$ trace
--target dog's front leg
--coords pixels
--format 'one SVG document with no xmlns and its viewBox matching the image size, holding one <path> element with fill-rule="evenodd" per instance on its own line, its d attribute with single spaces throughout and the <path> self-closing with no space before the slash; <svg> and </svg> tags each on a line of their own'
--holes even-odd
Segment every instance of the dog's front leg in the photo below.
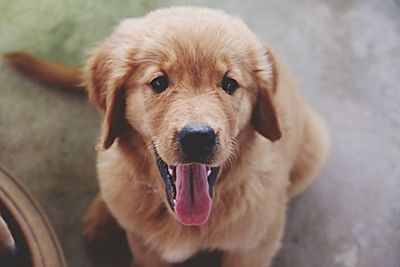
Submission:
<svg viewBox="0 0 400 267">
<path fill-rule="evenodd" d="M 154 250 L 145 245 L 141 238 L 133 234 L 128 234 L 128 240 L 133 257 L 133 263 L 132 267 L 172 267 L 173 265 L 163 260 L 158 253 Z"/>
<path fill-rule="evenodd" d="M 92 262 L 93 266 L 100 267 L 128 267 L 132 261 L 131 255 L 124 231 L 111 214 L 108 209 L 102 198 L 98 195 L 93 201 L 84 216 L 83 221 L 83 234 L 85 246 L 89 257 Z"/>
</svg>

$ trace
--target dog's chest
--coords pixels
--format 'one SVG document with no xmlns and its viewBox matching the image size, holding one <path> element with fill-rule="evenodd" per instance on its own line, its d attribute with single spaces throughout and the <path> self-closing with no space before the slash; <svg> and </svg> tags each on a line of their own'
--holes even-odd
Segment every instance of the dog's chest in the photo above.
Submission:
<svg viewBox="0 0 400 267">
<path fill-rule="evenodd" d="M 185 242 L 181 242 L 172 246 L 168 246 L 163 248 L 163 252 L 161 253 L 161 257 L 165 260 L 169 262 L 181 262 L 191 257 L 197 253 L 199 249 L 198 243 L 197 243 L 193 241 L 187 241 Z"/>
</svg>

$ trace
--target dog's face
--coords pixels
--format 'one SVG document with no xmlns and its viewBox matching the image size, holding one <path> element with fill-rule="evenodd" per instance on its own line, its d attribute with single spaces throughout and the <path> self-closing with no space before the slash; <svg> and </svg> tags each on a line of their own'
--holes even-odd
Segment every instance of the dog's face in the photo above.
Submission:
<svg viewBox="0 0 400 267">
<path fill-rule="evenodd" d="M 87 67 L 86 80 L 91 101 L 106 113 L 102 145 L 106 150 L 124 129 L 123 124 L 128 124 L 153 148 L 161 178 L 165 181 L 166 200 L 180 222 L 187 225 L 200 225 L 207 221 L 210 214 L 214 184 L 220 172 L 239 152 L 237 141 L 240 134 L 251 125 L 264 136 L 273 141 L 280 139 L 281 133 L 272 97 L 275 81 L 272 57 L 241 22 L 220 12 L 204 9 L 182 8 L 155 11 L 142 19 L 124 21 L 114 33 L 94 54 Z"/>
</svg>

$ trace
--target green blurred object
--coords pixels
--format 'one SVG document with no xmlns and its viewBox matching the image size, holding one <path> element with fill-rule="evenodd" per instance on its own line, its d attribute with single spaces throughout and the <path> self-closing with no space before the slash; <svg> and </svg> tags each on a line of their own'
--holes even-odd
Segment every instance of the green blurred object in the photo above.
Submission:
<svg viewBox="0 0 400 267">
<path fill-rule="evenodd" d="M 85 1 L 79 0 L 56 0 L 52 1 L 44 0 L 27 1 L 1 0 L 0 5 L 0 54 L 10 50 L 27 52 L 53 60 L 71 64 L 82 64 L 88 51 L 97 43 L 109 35 L 112 29 L 124 18 L 140 16 L 161 4 L 156 0 L 118 0 L 114 1 L 100 0 L 89 0 Z"/>
</svg>

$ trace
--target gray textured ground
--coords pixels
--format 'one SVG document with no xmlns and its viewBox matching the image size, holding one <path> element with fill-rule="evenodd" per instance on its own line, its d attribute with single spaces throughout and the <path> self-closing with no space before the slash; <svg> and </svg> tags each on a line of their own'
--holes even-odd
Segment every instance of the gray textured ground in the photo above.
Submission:
<svg viewBox="0 0 400 267">
<path fill-rule="evenodd" d="M 400 76 L 400 1 L 365 1 L 349 0 L 323 1 L 309 0 L 294 1 L 268 0 L 217 2 L 182 1 L 178 3 L 204 5 L 220 8 L 242 17 L 257 34 L 269 43 L 293 69 L 299 81 L 304 95 L 325 117 L 333 137 L 333 149 L 330 159 L 319 180 L 303 195 L 291 203 L 284 245 L 275 263 L 275 267 L 355 267 L 400 267 L 400 134 L 400 88 L 398 80 Z M 89 266 L 83 255 L 79 233 L 81 215 L 96 190 L 93 148 L 98 131 L 99 117 L 81 96 L 65 94 L 33 83 L 17 75 L 0 61 L 0 162 L 23 181 L 41 202 L 53 222 L 62 242 L 70 266 L 83 267 Z M 115 23 L 123 17 L 139 15 L 156 6 L 166 6 L 178 2 L 132 1 L 127 0 L 109 1 L 82 0 L 64 1 L 21 1 L 1 0 L 0 5 L 0 52 L 19 49 L 57 60 L 77 64 L 83 61 L 85 51 L 108 34 Z"/>
</svg>

